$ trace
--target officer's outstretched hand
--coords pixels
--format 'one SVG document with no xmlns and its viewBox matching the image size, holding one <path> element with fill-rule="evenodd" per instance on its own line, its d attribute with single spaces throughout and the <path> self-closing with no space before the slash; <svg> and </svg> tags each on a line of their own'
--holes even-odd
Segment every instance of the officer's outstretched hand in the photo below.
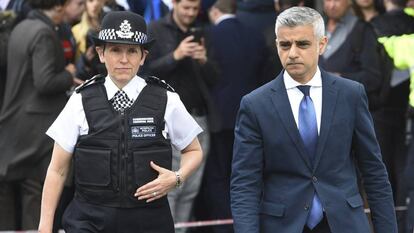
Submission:
<svg viewBox="0 0 414 233">
<path fill-rule="evenodd" d="M 151 202 L 164 196 L 172 189 L 176 186 L 176 176 L 174 172 L 156 165 L 155 163 L 151 161 L 150 166 L 159 173 L 158 177 L 154 180 L 138 188 L 134 196 L 138 198 L 138 200 L 142 200 L 146 199 L 146 202 Z"/>
</svg>

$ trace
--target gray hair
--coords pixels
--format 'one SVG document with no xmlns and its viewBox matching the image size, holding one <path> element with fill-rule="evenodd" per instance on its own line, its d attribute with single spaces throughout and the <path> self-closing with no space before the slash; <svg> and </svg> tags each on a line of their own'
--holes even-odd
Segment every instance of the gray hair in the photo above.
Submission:
<svg viewBox="0 0 414 233">
<path fill-rule="evenodd" d="M 275 28 L 276 35 L 279 27 L 283 26 L 292 27 L 301 26 L 312 25 L 314 30 L 315 36 L 320 39 L 325 35 L 325 27 L 323 19 L 321 15 L 315 10 L 311 8 L 307 7 L 291 7 L 282 12 L 277 18 Z"/>
</svg>

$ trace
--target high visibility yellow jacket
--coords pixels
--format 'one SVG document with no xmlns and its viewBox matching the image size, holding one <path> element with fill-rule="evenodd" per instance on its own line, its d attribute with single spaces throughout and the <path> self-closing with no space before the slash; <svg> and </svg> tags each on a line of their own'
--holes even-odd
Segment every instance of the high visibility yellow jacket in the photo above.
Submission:
<svg viewBox="0 0 414 233">
<path fill-rule="evenodd" d="M 412 8 L 408 7 L 404 9 L 404 11 L 406 14 L 414 17 L 414 8 Z"/>
<path fill-rule="evenodd" d="M 395 69 L 404 70 L 408 69 L 410 74 L 410 85 L 409 104 L 414 107 L 414 34 L 410 34 L 408 35 L 395 36 L 387 37 L 382 37 L 377 40 L 384 45 L 385 49 L 388 54 L 393 60 Z"/>
</svg>

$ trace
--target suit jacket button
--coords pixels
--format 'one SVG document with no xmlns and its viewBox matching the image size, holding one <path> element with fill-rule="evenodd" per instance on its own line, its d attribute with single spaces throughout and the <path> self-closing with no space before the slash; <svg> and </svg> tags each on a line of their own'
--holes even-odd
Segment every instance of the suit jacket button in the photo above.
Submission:
<svg viewBox="0 0 414 233">
<path fill-rule="evenodd" d="M 317 182 L 317 178 L 314 176 L 313 175 L 312 180 L 315 184 Z"/>
<path fill-rule="evenodd" d="M 309 205 L 305 205 L 304 208 L 304 210 L 307 210 L 305 211 L 309 210 L 310 206 Z"/>
</svg>

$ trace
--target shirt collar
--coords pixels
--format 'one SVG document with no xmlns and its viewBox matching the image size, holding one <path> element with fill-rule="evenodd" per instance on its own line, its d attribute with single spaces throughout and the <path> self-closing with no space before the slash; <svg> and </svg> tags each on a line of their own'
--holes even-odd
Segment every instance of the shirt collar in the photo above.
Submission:
<svg viewBox="0 0 414 233">
<path fill-rule="evenodd" d="M 127 95 L 130 100 L 135 101 L 138 96 L 140 92 L 146 84 L 145 80 L 138 76 L 134 76 L 128 83 L 127 85 L 122 88 L 122 89 Z M 115 94 L 119 89 L 108 75 L 104 84 L 107 92 L 108 100 L 112 99 L 113 98 Z"/>
<path fill-rule="evenodd" d="M 296 86 L 304 85 L 294 80 L 285 70 L 283 74 L 284 83 L 285 83 L 286 90 L 294 88 L 298 87 Z M 322 81 L 321 74 L 319 68 L 318 66 L 315 74 L 309 82 L 305 84 L 313 87 L 322 87 Z"/>
<path fill-rule="evenodd" d="M 172 0 L 162 0 L 163 3 L 167 6 L 169 10 L 172 10 L 173 6 Z"/>
<path fill-rule="evenodd" d="M 223 21 L 227 19 L 233 18 L 237 17 L 233 14 L 225 14 L 223 15 L 218 18 L 214 24 L 217 25 Z"/>
</svg>

